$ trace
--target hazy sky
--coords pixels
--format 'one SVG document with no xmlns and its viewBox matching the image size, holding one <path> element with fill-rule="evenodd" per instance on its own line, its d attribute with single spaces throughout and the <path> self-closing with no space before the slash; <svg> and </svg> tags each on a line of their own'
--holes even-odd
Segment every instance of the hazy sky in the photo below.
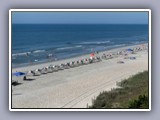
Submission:
<svg viewBox="0 0 160 120">
<path fill-rule="evenodd" d="M 12 23 L 34 23 L 41 24 L 39 23 L 51 24 L 49 23 L 58 24 L 97 24 L 148 24 L 148 12 L 12 12 Z"/>
</svg>

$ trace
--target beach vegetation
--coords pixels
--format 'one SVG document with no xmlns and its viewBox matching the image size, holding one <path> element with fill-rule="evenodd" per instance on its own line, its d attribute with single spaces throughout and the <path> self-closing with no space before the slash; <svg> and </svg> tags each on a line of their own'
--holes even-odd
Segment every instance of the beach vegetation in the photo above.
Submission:
<svg viewBox="0 0 160 120">
<path fill-rule="evenodd" d="M 145 109 L 149 108 L 149 103 L 148 86 L 148 82 L 149 84 L 148 77 L 148 71 L 143 71 L 145 72 L 142 72 L 130 77 L 130 78 L 120 81 L 122 82 L 117 82 L 117 88 L 113 89 L 110 91 L 105 91 L 101 92 L 99 96 L 92 100 L 92 105 L 87 107 L 90 108 L 125 108 L 142 109 L 140 108 Z"/>
</svg>

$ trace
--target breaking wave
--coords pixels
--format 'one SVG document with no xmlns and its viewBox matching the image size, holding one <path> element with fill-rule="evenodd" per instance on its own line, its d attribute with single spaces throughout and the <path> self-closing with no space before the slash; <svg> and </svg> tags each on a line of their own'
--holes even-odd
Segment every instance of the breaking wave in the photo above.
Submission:
<svg viewBox="0 0 160 120">
<path fill-rule="evenodd" d="M 91 42 L 83 42 L 80 44 L 87 44 L 85 45 L 92 44 L 103 44 L 110 43 L 109 39 L 108 41 L 103 41 Z"/>
<path fill-rule="evenodd" d="M 83 46 L 81 45 L 76 45 L 78 46 L 68 47 L 64 47 L 58 48 L 55 50 L 67 50 L 71 49 L 80 48 Z"/>
<path fill-rule="evenodd" d="M 22 52 L 24 53 L 20 53 L 12 54 L 12 57 L 21 56 L 25 56 L 31 54 L 31 52 Z"/>
<path fill-rule="evenodd" d="M 45 52 L 45 50 L 37 50 L 33 51 L 33 53 L 36 53 Z"/>
</svg>

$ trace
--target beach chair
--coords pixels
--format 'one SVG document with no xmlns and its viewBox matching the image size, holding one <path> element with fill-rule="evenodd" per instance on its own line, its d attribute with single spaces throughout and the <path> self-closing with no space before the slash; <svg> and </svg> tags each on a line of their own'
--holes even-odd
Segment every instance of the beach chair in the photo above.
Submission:
<svg viewBox="0 0 160 120">
<path fill-rule="evenodd" d="M 86 61 L 86 65 L 87 64 L 91 63 L 89 61 L 89 59 L 86 59 L 85 63 Z"/>
<path fill-rule="evenodd" d="M 41 69 L 41 74 L 47 74 L 48 72 L 46 67 Z"/>
<path fill-rule="evenodd" d="M 73 61 L 69 64 L 73 67 L 77 67 L 81 64 L 80 63 L 77 59 L 77 61 Z"/>
<path fill-rule="evenodd" d="M 74 62 L 69 62 L 70 69 L 71 68 L 75 67 L 74 66 Z"/>
<path fill-rule="evenodd" d="M 135 57 L 130 57 L 131 60 L 135 60 L 137 58 Z"/>
<path fill-rule="evenodd" d="M 54 72 L 53 71 L 51 67 L 49 66 L 47 67 L 45 68 L 47 68 L 47 72 L 50 73 Z"/>
<path fill-rule="evenodd" d="M 77 60 L 77 65 L 80 66 L 81 65 L 81 61 L 79 60 Z"/>
<path fill-rule="evenodd" d="M 48 73 L 52 73 L 54 71 L 50 68 L 48 68 L 47 71 Z"/>
<path fill-rule="evenodd" d="M 75 63 L 76 68 L 77 67 L 80 66 L 80 63 L 78 59 Z"/>
<path fill-rule="evenodd" d="M 58 67 L 56 66 L 52 66 L 52 68 L 53 72 L 57 72 L 58 71 Z"/>
<path fill-rule="evenodd" d="M 86 65 L 90 64 L 89 63 L 88 59 L 84 59 L 84 64 Z"/>
<path fill-rule="evenodd" d="M 33 76 L 34 74 L 34 72 L 30 70 L 31 71 L 29 71 L 25 74 L 28 76 Z"/>
<path fill-rule="evenodd" d="M 123 61 L 118 61 L 117 63 L 123 64 L 125 62 Z"/>
<path fill-rule="evenodd" d="M 34 72 L 34 76 L 40 76 L 41 74 L 41 70 L 40 69 L 36 69 Z"/>
<path fill-rule="evenodd" d="M 72 63 L 73 67 L 77 67 L 78 65 L 77 66 L 77 61 L 73 61 Z"/>
<path fill-rule="evenodd" d="M 93 63 L 93 58 L 91 59 L 90 57 L 89 60 L 88 58 L 89 64 Z"/>
<path fill-rule="evenodd" d="M 63 63 L 64 69 L 69 69 L 70 67 L 69 63 L 65 63 L 64 65 Z"/>
<path fill-rule="evenodd" d="M 62 64 L 61 64 L 57 66 L 58 68 L 58 70 L 64 70 L 64 68 Z"/>
<path fill-rule="evenodd" d="M 102 59 L 106 59 L 106 55 L 104 53 L 101 57 Z"/>
<path fill-rule="evenodd" d="M 84 65 L 84 61 L 83 60 L 79 60 L 81 61 L 81 65 Z"/>
<path fill-rule="evenodd" d="M 98 62 L 102 61 L 100 57 L 97 56 L 96 58 L 96 62 Z"/>
</svg>

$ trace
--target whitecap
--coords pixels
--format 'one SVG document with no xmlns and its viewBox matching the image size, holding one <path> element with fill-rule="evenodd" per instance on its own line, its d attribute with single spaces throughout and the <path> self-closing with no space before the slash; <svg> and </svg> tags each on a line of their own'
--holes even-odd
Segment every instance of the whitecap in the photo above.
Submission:
<svg viewBox="0 0 160 120">
<path fill-rule="evenodd" d="M 45 52 L 45 50 L 37 50 L 33 51 L 33 53 L 36 53 Z"/>
<path fill-rule="evenodd" d="M 55 50 L 66 50 L 70 49 L 79 48 L 83 46 L 81 45 L 76 45 L 78 46 L 66 47 L 58 48 Z"/>
<path fill-rule="evenodd" d="M 101 44 L 110 43 L 110 40 L 106 41 L 102 41 L 90 42 L 83 42 L 80 44 Z"/>
<path fill-rule="evenodd" d="M 24 53 L 20 53 L 12 54 L 12 57 L 21 56 L 25 56 L 30 54 L 32 52 L 22 52 Z"/>
</svg>

